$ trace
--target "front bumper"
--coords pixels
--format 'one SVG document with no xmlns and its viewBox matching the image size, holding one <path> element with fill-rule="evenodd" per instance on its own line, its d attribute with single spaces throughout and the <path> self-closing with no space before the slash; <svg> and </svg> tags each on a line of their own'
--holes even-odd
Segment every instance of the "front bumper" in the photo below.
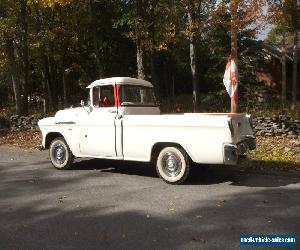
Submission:
<svg viewBox="0 0 300 250">
<path fill-rule="evenodd" d="M 37 145 L 37 149 L 41 151 L 45 149 L 45 148 L 42 143 L 41 143 Z"/>
</svg>

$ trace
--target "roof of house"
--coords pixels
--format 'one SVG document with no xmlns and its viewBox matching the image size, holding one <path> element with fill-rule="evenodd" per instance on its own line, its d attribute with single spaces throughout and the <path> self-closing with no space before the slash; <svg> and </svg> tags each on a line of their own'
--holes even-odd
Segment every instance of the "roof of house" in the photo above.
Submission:
<svg viewBox="0 0 300 250">
<path fill-rule="evenodd" d="M 87 88 L 91 88 L 97 86 L 114 84 L 125 85 L 133 85 L 149 87 L 153 87 L 153 85 L 149 82 L 141 79 L 126 77 L 112 77 L 110 78 L 100 79 L 93 82 L 88 86 L 87 87 Z"/>
<path fill-rule="evenodd" d="M 273 46 L 263 43 L 263 50 L 274 57 L 280 60 L 281 60 L 281 49 L 277 47 Z M 293 61 L 293 58 L 289 56 L 288 52 L 286 55 L 286 59 L 289 61 Z"/>
</svg>

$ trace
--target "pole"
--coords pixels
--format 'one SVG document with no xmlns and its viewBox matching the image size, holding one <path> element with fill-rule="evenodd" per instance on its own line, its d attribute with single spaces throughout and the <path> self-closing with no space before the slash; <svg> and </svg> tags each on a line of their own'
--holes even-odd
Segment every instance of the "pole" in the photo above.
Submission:
<svg viewBox="0 0 300 250">
<path fill-rule="evenodd" d="M 236 65 L 236 84 L 238 84 L 238 71 L 237 52 L 237 19 L 238 21 L 237 11 L 238 1 L 234 0 L 231 0 L 230 10 L 231 12 L 231 56 L 234 61 Z M 231 113 L 236 113 L 238 110 L 238 88 L 237 88 L 234 95 L 231 99 Z"/>
</svg>

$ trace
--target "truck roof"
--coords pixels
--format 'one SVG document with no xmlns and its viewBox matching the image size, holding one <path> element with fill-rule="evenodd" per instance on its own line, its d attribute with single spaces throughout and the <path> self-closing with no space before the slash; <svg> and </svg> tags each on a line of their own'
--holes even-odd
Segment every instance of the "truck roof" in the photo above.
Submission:
<svg viewBox="0 0 300 250">
<path fill-rule="evenodd" d="M 127 85 L 135 85 L 149 87 L 153 87 L 153 85 L 149 82 L 141 79 L 126 77 L 112 77 L 110 78 L 100 79 L 93 82 L 89 85 L 88 84 L 87 88 L 91 88 L 97 86 L 114 84 Z"/>
</svg>

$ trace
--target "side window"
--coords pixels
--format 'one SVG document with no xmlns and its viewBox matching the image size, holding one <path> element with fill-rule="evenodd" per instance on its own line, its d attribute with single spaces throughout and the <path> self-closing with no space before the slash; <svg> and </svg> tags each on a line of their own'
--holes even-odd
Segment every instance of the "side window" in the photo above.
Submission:
<svg viewBox="0 0 300 250">
<path fill-rule="evenodd" d="M 115 106 L 114 91 L 114 89 L 112 85 L 104 85 L 106 86 L 94 87 L 93 90 L 93 106 L 98 107 L 111 107 Z"/>
</svg>

